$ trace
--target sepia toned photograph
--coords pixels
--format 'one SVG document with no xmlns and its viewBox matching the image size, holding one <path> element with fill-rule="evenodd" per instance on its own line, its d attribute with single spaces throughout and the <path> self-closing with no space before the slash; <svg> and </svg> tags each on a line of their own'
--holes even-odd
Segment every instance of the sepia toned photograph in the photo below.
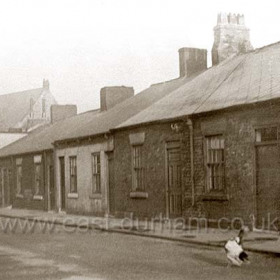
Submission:
<svg viewBox="0 0 280 280">
<path fill-rule="evenodd" d="M 280 280 L 280 20 L 280 4 L 275 0 L 260 1 L 220 0 L 0 0 L 0 248 L 0 280 L 230 280 L 243 279 L 250 280 Z"/>
</svg>

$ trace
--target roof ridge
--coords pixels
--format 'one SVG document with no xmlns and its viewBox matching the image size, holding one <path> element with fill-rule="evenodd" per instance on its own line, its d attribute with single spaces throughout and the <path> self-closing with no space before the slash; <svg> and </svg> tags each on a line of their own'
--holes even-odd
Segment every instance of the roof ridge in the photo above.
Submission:
<svg viewBox="0 0 280 280">
<path fill-rule="evenodd" d="M 169 80 L 156 83 L 150 85 L 150 87 L 157 86 L 163 84 L 169 83 L 174 81 L 177 80 L 185 78 L 185 76 L 183 77 L 179 77 Z"/>
<path fill-rule="evenodd" d="M 265 49 L 279 44 L 280 46 L 280 41 L 278 41 L 273 43 L 260 47 L 261 48 L 257 48 L 249 52 L 256 52 L 261 51 Z"/>
<path fill-rule="evenodd" d="M 0 94 L 0 97 L 3 96 L 11 95 L 23 93 L 31 91 L 40 90 L 40 89 L 43 90 L 43 88 L 41 87 L 39 88 L 35 88 L 26 90 L 13 92 L 9 93 Z"/>
</svg>

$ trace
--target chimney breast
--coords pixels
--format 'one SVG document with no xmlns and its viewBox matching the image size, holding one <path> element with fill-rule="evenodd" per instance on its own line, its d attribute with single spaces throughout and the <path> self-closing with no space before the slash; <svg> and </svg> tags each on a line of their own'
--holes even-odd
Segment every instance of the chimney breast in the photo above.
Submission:
<svg viewBox="0 0 280 280">
<path fill-rule="evenodd" d="M 118 86 L 114 86 L 112 87 L 105 87 L 101 89 L 100 94 L 100 105 L 101 111 L 108 110 L 116 105 L 133 96 L 134 96 L 134 91 L 133 87 Z"/>
<path fill-rule="evenodd" d="M 51 105 L 51 123 L 54 123 L 61 120 L 77 115 L 77 106 L 75 105 Z"/>
<path fill-rule="evenodd" d="M 196 73 L 207 69 L 207 50 L 205 49 L 191 48 L 180 48 L 179 51 L 180 77 L 186 76 L 188 77 Z"/>
</svg>

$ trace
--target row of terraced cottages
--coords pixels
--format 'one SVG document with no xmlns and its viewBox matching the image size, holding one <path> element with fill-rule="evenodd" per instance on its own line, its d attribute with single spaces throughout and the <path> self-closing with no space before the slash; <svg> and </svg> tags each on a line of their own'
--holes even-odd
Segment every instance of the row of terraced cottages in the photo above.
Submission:
<svg viewBox="0 0 280 280">
<path fill-rule="evenodd" d="M 14 143 L 0 150 L 1 186 L 2 206 L 11 205 L 18 208 L 64 211 L 71 213 L 91 215 L 100 215 L 109 214 L 120 218 L 131 213 L 140 218 L 162 216 L 171 218 L 178 217 L 204 217 L 215 224 L 221 220 L 241 218 L 248 224 L 255 220 L 258 226 L 278 218 L 280 213 L 279 146 L 280 104 L 280 42 L 252 52 L 235 56 L 209 69 L 203 69 L 201 62 L 199 75 L 185 71 L 178 79 L 154 85 L 136 95 L 132 94 L 134 89 L 125 87 L 109 87 L 101 89 L 101 106 L 99 110 L 91 111 L 56 122 L 42 129 L 37 130 Z M 205 58 L 205 50 L 191 49 L 183 49 L 193 61 Z"/>
</svg>

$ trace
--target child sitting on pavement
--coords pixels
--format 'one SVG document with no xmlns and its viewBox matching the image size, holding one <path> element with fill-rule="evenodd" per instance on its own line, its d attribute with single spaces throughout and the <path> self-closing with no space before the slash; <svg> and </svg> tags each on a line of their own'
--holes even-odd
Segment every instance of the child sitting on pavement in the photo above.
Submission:
<svg viewBox="0 0 280 280">
<path fill-rule="evenodd" d="M 245 228 L 241 228 L 241 229 L 239 232 L 238 236 L 233 239 L 228 240 L 226 244 L 225 243 L 225 248 L 227 255 L 227 259 L 229 260 L 229 264 L 237 266 L 241 266 L 244 262 L 249 263 L 248 255 L 247 254 L 243 249 L 242 245 L 243 241 L 243 238 L 247 230 Z"/>
</svg>

